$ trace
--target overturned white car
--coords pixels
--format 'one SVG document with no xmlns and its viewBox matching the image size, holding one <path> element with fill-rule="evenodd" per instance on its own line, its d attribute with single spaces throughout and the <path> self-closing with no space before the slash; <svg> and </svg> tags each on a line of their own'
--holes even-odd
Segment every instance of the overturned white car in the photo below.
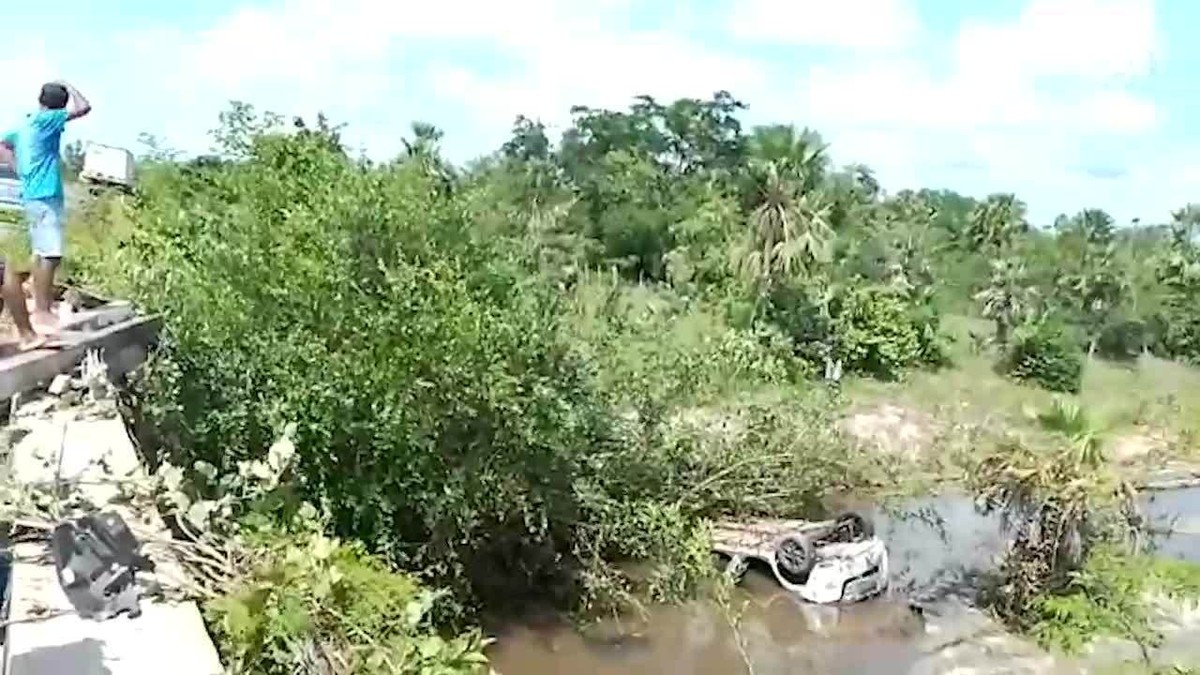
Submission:
<svg viewBox="0 0 1200 675">
<path fill-rule="evenodd" d="M 887 588 L 889 572 L 887 551 L 882 541 L 875 537 L 871 523 L 859 514 L 847 513 L 826 521 L 778 520 L 765 519 L 746 522 L 727 521 L 718 524 L 714 531 L 714 550 L 728 559 L 727 573 L 738 578 L 753 559 L 764 563 L 783 587 L 809 602 L 823 604 L 857 602 L 879 594 Z"/>
</svg>

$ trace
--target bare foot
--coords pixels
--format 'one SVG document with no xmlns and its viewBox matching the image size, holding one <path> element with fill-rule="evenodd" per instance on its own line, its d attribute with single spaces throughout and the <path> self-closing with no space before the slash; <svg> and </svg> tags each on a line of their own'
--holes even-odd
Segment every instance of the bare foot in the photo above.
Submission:
<svg viewBox="0 0 1200 675">
<path fill-rule="evenodd" d="M 28 352 L 46 347 L 50 340 L 48 337 L 34 333 L 34 334 L 21 336 L 18 343 L 18 352 Z"/>
</svg>

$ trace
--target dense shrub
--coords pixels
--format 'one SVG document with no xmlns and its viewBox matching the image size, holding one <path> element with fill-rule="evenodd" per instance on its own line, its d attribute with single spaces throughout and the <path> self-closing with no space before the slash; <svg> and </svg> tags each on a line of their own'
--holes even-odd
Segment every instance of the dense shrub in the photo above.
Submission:
<svg viewBox="0 0 1200 675">
<path fill-rule="evenodd" d="M 573 332 L 581 348 L 596 366 L 597 379 L 603 389 L 626 401 L 638 382 L 652 382 L 658 396 L 676 404 L 708 400 L 766 385 L 780 385 L 800 377 L 803 364 L 792 358 L 787 339 L 769 327 L 733 328 L 716 309 L 685 301 L 662 287 L 631 287 L 604 279 L 591 278 L 581 282 L 570 297 Z"/>
<path fill-rule="evenodd" d="M 1130 361 L 1136 359 L 1150 343 L 1150 328 L 1145 321 L 1135 318 L 1129 318 L 1115 321 L 1106 326 L 1100 334 L 1096 342 L 1096 354 L 1102 358 L 1118 361 Z"/>
<path fill-rule="evenodd" d="M 227 594 L 207 602 L 204 610 L 231 672 L 280 675 L 302 672 L 358 673 L 383 675 L 439 673 L 486 673 L 483 638 L 477 630 L 445 640 L 430 623 L 431 611 L 442 594 L 425 589 L 410 575 L 392 572 L 365 552 L 360 545 L 331 540 L 320 533 L 259 533 L 254 533 L 254 561 L 250 573 L 236 582 Z"/>
<path fill-rule="evenodd" d="M 841 361 L 845 371 L 888 380 L 900 379 L 906 369 L 925 364 L 939 365 L 945 361 L 938 316 L 932 309 L 915 303 L 907 293 L 889 285 L 839 286 L 827 295 L 811 287 L 783 287 L 772 294 L 767 309 L 767 318 L 793 341 L 797 356 L 808 363 L 811 372 L 822 372 L 826 358 Z"/>
<path fill-rule="evenodd" d="M 1165 305 L 1152 319 L 1152 349 L 1161 356 L 1194 364 L 1200 363 L 1200 313 L 1196 309 L 1194 296 L 1180 295 L 1167 298 Z"/>
<path fill-rule="evenodd" d="M 889 380 L 899 379 L 903 371 L 921 361 L 923 347 L 921 330 L 914 324 L 905 295 L 885 286 L 848 287 L 836 300 L 833 311 L 836 340 L 836 357 L 842 360 L 847 371 L 862 373 Z"/>
<path fill-rule="evenodd" d="M 564 586 L 577 507 L 571 485 L 580 456 L 606 444 L 606 413 L 593 393 L 588 370 L 572 351 L 560 329 L 558 302 L 551 289 L 526 275 L 499 240 L 476 241 L 453 201 L 443 198 L 418 165 L 361 168 L 313 137 L 256 137 L 247 160 L 195 176 L 175 170 L 138 206 L 125 277 L 139 302 L 164 316 L 168 349 L 146 382 L 144 412 L 179 465 L 205 460 L 221 469 L 263 448 L 284 421 L 296 421 L 307 496 L 331 510 L 335 532 L 362 540 L 397 563 L 428 574 L 501 606 L 507 598 L 534 598 Z"/>
<path fill-rule="evenodd" d="M 1062 324 L 1051 317 L 1018 327 L 1001 358 L 1000 368 L 1003 372 L 1016 379 L 1033 383 L 1047 390 L 1056 392 L 1077 393 L 1082 385 L 1084 355 L 1077 342 Z"/>
<path fill-rule="evenodd" d="M 791 378 L 790 355 L 778 335 L 732 329 L 702 310 L 674 308 L 654 291 L 640 310 L 613 309 L 624 300 L 601 295 L 595 309 L 578 299 L 594 286 L 584 283 L 574 302 L 502 226 L 480 234 L 466 214 L 479 212 L 413 161 L 373 167 L 351 160 L 317 136 L 253 135 L 244 158 L 196 171 L 163 164 L 127 216 L 135 223 L 119 254 L 106 259 L 113 284 L 165 320 L 165 346 L 141 380 L 135 403 L 162 457 L 187 468 L 202 460 L 221 473 L 262 451 L 282 426 L 295 423 L 302 496 L 330 514 L 331 534 L 363 543 L 390 563 L 450 588 L 471 608 L 515 611 L 543 602 L 599 608 L 633 587 L 659 599 L 683 596 L 711 571 L 699 518 L 752 507 L 793 513 L 829 487 L 811 471 L 774 470 L 783 451 L 787 468 L 830 452 L 831 445 L 782 447 L 758 441 L 736 448 L 742 481 L 720 481 L 720 492 L 689 492 L 712 475 L 730 477 L 727 464 L 698 457 L 693 444 L 671 439 L 663 413 L 682 400 Z M 609 563 L 651 558 L 660 572 L 648 586 L 637 584 Z M 764 488 L 760 476 L 776 477 L 769 499 L 749 499 Z M 641 422 L 631 426 L 617 418 L 632 411 Z"/>
</svg>

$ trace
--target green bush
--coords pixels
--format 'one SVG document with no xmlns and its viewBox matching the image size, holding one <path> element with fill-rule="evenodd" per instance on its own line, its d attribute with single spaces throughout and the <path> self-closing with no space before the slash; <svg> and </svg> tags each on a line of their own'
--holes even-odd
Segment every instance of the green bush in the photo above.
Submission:
<svg viewBox="0 0 1200 675">
<path fill-rule="evenodd" d="M 385 675 L 466 674 L 487 672 L 483 638 L 476 630 L 448 639 L 441 637 L 430 623 L 430 614 L 440 594 L 425 589 L 410 575 L 392 572 L 358 546 L 332 540 L 318 533 L 294 534 L 260 532 L 253 536 L 255 561 L 251 573 L 237 581 L 228 593 L 207 603 L 204 611 L 231 672 L 267 675 L 286 675 L 299 672 L 347 672 Z"/>
<path fill-rule="evenodd" d="M 455 201 L 444 196 L 419 165 L 361 167 L 315 136 L 255 135 L 245 160 L 197 173 L 165 165 L 138 205 L 121 278 L 141 305 L 164 315 L 166 347 L 140 392 L 143 412 L 167 455 L 182 467 L 203 459 L 224 473 L 237 461 L 261 452 L 285 422 L 296 422 L 305 497 L 331 511 L 335 534 L 363 541 L 395 564 L 417 570 L 455 588 L 462 598 L 503 606 L 569 587 L 572 529 L 578 510 L 572 486 L 579 458 L 608 442 L 607 412 L 594 392 L 589 370 L 571 348 L 562 330 L 554 289 L 529 276 L 504 239 L 476 240 Z"/>
<path fill-rule="evenodd" d="M 797 357 L 807 364 L 809 372 L 823 372 L 826 357 L 841 360 L 844 371 L 887 380 L 899 380 L 907 369 L 922 365 L 942 365 L 947 359 L 938 313 L 930 306 L 916 302 L 910 293 L 887 284 L 839 285 L 830 290 L 814 283 L 807 285 L 789 285 L 776 289 L 766 303 L 765 314 L 767 320 L 792 341 Z"/>
<path fill-rule="evenodd" d="M 901 378 L 905 370 L 921 362 L 926 347 L 922 331 L 914 322 L 907 299 L 903 294 L 886 286 L 850 287 L 835 300 L 833 328 L 836 336 L 836 357 L 842 360 L 846 371 L 860 373 L 886 380 L 895 380 Z"/>
<path fill-rule="evenodd" d="M 1195 300 L 1191 297 L 1184 297 L 1171 296 L 1168 300 L 1163 309 L 1154 316 L 1152 322 L 1154 338 L 1152 344 L 1153 351 L 1165 358 L 1177 359 L 1190 364 L 1200 364 L 1200 312 L 1196 311 Z"/>
<path fill-rule="evenodd" d="M 910 319 L 917 331 L 919 345 L 918 362 L 923 365 L 935 368 L 940 368 L 949 366 L 953 363 L 950 355 L 950 339 L 942 329 L 940 312 L 931 304 L 916 307 L 910 311 Z"/>
<path fill-rule="evenodd" d="M 1118 361 L 1131 361 L 1140 356 L 1150 340 L 1150 330 L 1145 321 L 1135 318 L 1117 320 L 1105 327 L 1098 337 L 1096 344 L 1096 354 L 1102 358 Z"/>
<path fill-rule="evenodd" d="M 1068 586 L 1062 592 L 1038 598 L 1031 611 L 1029 632 L 1043 645 L 1074 655 L 1081 652 L 1098 638 L 1109 637 L 1134 641 L 1145 648 L 1158 646 L 1163 639 L 1156 625 L 1155 609 L 1148 597 L 1165 596 L 1183 604 L 1192 604 L 1200 593 L 1200 566 L 1190 562 L 1131 553 L 1111 544 L 1102 544 L 1092 551 L 1085 566 L 1073 575 Z"/>
<path fill-rule="evenodd" d="M 1033 383 L 1047 390 L 1055 392 L 1078 393 L 1082 385 L 1084 355 L 1077 342 L 1062 324 L 1052 319 L 1047 319 L 1020 326 L 1014 332 L 1010 343 L 1003 354 L 999 365 L 1002 372 L 1018 380 Z"/>
<path fill-rule="evenodd" d="M 717 309 L 683 299 L 663 286 L 628 286 L 588 275 L 570 295 L 573 332 L 581 348 L 595 365 L 600 386 L 624 403 L 637 388 L 631 384 L 642 381 L 652 384 L 661 398 L 677 404 L 710 400 L 759 387 L 784 384 L 796 378 L 799 364 L 793 359 L 787 339 L 769 327 L 733 328 Z"/>
</svg>

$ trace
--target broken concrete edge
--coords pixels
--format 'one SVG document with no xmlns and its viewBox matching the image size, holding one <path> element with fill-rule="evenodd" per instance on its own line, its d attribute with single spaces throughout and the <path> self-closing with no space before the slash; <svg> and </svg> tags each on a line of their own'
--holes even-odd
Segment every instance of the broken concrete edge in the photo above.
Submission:
<svg viewBox="0 0 1200 675">
<path fill-rule="evenodd" d="M 136 618 L 122 616 L 103 621 L 84 620 L 74 613 L 59 587 L 53 565 L 17 561 L 10 574 L 12 587 L 47 591 L 18 595 L 13 598 L 13 616 L 28 616 L 30 620 L 10 624 L 4 647 L 4 675 L 46 675 L 50 673 L 105 673 L 109 675 L 155 674 L 169 671 L 182 675 L 218 675 L 225 672 L 207 631 L 199 607 L 193 602 L 142 602 L 142 615 Z M 21 552 L 37 559 L 36 545 Z M 91 649 L 81 650 L 77 647 L 87 644 Z"/>
<path fill-rule="evenodd" d="M 91 349 L 100 351 L 108 364 L 110 376 L 120 377 L 132 371 L 144 362 L 150 351 L 157 343 L 162 322 L 159 316 L 135 317 L 96 330 L 77 342 L 55 350 L 39 350 L 17 355 L 0 361 L 0 400 L 11 400 L 13 396 L 42 387 L 56 376 L 71 371 Z"/>
<path fill-rule="evenodd" d="M 25 542 L 13 548 L 17 555 L 9 566 L 4 611 L 4 674 L 27 675 L 54 672 L 129 674 L 163 672 L 165 664 L 185 675 L 216 675 L 225 671 L 196 601 L 143 595 L 141 617 L 121 616 L 104 621 L 88 621 L 74 614 L 57 578 L 47 542 Z M 161 542 L 171 536 L 156 507 L 112 498 L 121 491 L 108 483 L 120 483 L 121 471 L 113 466 L 114 462 L 134 472 L 146 473 L 115 409 L 110 387 L 101 397 L 81 398 L 62 406 L 62 399 L 46 392 L 28 399 L 17 411 L 6 431 L 21 427 L 29 431 L 12 448 L 8 458 L 10 475 L 24 484 L 35 483 L 49 474 L 73 473 L 77 479 L 92 473 L 115 480 L 71 481 L 89 493 L 85 501 L 95 505 L 95 512 L 116 511 L 143 544 L 143 552 L 157 564 L 154 574 L 138 574 L 139 579 L 166 589 L 180 589 L 188 579 L 168 545 Z M 88 371 L 97 367 L 92 354 L 80 365 L 80 376 L 68 393 L 87 389 Z M 51 667 L 34 657 L 52 653 L 65 659 Z M 48 452 L 62 457 L 42 467 L 37 458 Z M 85 655 L 72 652 L 80 642 L 94 646 Z M 28 470 L 16 471 L 22 463 Z"/>
<path fill-rule="evenodd" d="M 61 502 L 79 514 L 111 511 L 122 518 L 157 564 L 162 573 L 153 575 L 165 590 L 185 591 L 196 587 L 179 564 L 172 546 L 173 537 L 147 488 L 152 480 L 141 461 L 115 403 L 116 390 L 106 383 L 104 387 L 94 387 L 98 367 L 85 362 L 80 378 L 72 383 L 72 399 L 50 396 L 34 398 L 21 406 L 13 424 L 6 428 L 11 438 L 13 428 L 26 431 L 12 446 L 9 471 L 12 481 L 30 493 L 59 494 Z M 16 526 L 28 521 L 34 529 L 46 529 L 47 519 L 35 517 L 29 521 L 17 520 Z"/>
</svg>

